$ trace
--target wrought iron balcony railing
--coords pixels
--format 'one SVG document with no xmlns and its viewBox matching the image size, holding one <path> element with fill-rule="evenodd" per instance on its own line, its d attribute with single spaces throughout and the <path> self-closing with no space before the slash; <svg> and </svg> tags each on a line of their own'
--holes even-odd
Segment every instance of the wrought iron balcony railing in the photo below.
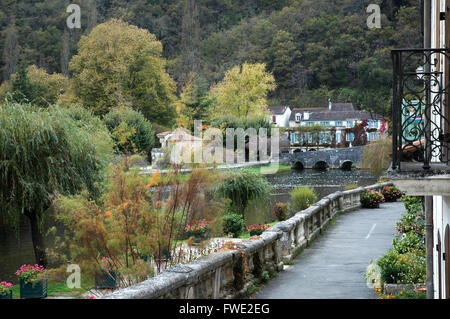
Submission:
<svg viewBox="0 0 450 319">
<path fill-rule="evenodd" d="M 450 90 L 449 86 L 450 64 L 450 49 L 394 49 L 391 54 L 393 63 L 393 105 L 392 109 L 393 141 L 392 168 L 399 171 L 404 170 L 425 170 L 429 171 L 447 169 L 449 164 L 450 154 Z"/>
</svg>

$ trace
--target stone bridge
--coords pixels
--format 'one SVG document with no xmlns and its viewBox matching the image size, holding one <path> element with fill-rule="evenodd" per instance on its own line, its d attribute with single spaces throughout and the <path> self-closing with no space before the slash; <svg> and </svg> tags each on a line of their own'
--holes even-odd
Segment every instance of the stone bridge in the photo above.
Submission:
<svg viewBox="0 0 450 319">
<path fill-rule="evenodd" d="M 320 169 L 335 168 L 339 169 L 350 170 L 352 166 L 359 167 L 363 152 L 364 146 L 359 146 L 357 147 L 334 149 L 313 151 L 297 152 L 290 154 L 280 154 L 280 161 L 282 164 L 289 165 L 295 169 L 300 169 L 309 168 Z"/>
</svg>

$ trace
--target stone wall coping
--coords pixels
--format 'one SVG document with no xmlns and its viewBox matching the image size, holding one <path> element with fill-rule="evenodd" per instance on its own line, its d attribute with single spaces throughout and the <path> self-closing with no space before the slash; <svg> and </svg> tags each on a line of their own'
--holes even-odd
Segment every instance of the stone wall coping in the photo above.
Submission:
<svg viewBox="0 0 450 319">
<path fill-rule="evenodd" d="M 319 217 L 320 225 L 312 222 L 312 218 L 328 207 L 327 214 L 336 209 L 345 211 L 355 208 L 355 195 L 359 194 L 368 189 L 380 189 L 385 186 L 393 185 L 392 181 L 341 192 L 336 192 L 323 198 L 308 208 L 298 212 L 292 217 L 273 226 L 261 234 L 259 238 L 251 238 L 235 245 L 249 256 L 268 247 L 276 250 L 274 259 L 268 258 L 278 267 L 283 264 L 280 259 L 291 256 L 290 249 L 298 249 L 307 241 L 313 240 L 327 220 Z M 216 272 L 223 267 L 232 267 L 241 254 L 239 250 L 228 249 L 230 250 L 220 250 L 186 264 L 178 264 L 163 271 L 156 276 L 130 287 L 120 289 L 102 297 L 106 299 L 148 299 L 168 296 L 178 296 L 187 292 L 181 289 L 201 284 L 202 277 L 211 281 L 211 276 L 219 274 L 218 289 L 221 289 L 220 271 Z M 291 232 L 299 226 L 304 228 L 303 240 L 298 239 L 298 244 L 291 243 L 291 236 L 298 236 Z M 333 201 L 348 197 L 352 202 L 344 207 L 332 205 Z M 220 291 L 215 291 L 214 296 L 221 296 Z M 205 297 L 202 291 L 197 298 Z"/>
</svg>

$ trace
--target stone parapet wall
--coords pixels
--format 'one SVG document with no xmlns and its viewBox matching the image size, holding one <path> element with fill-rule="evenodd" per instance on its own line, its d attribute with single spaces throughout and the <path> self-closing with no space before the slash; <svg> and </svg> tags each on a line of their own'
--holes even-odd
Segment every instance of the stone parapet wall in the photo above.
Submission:
<svg viewBox="0 0 450 319">
<path fill-rule="evenodd" d="M 360 194 L 367 189 L 380 190 L 385 186 L 393 184 L 388 182 L 347 191 L 330 194 L 308 208 L 299 212 L 289 219 L 270 228 L 260 236 L 246 240 L 234 247 L 216 252 L 187 264 L 178 264 L 145 281 L 133 286 L 118 290 L 103 297 L 109 299 L 144 299 L 165 298 L 198 299 L 212 298 L 216 299 L 227 298 L 236 298 L 245 296 L 248 288 L 261 278 L 265 272 L 272 274 L 283 270 L 283 261 L 288 261 L 294 258 L 313 240 L 324 231 L 329 222 L 336 214 L 353 210 L 360 207 Z"/>
</svg>

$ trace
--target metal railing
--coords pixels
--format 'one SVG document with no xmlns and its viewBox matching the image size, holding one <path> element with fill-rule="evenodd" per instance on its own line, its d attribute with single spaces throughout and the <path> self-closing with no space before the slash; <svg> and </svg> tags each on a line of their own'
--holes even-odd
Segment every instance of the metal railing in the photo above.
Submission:
<svg viewBox="0 0 450 319">
<path fill-rule="evenodd" d="M 396 49 L 391 52 L 393 64 L 393 103 L 392 107 L 393 141 L 392 168 L 399 170 L 408 162 L 416 164 L 417 169 L 423 169 L 428 170 L 436 165 L 448 165 L 450 157 L 449 92 L 449 76 L 450 70 L 449 49 Z"/>
</svg>

